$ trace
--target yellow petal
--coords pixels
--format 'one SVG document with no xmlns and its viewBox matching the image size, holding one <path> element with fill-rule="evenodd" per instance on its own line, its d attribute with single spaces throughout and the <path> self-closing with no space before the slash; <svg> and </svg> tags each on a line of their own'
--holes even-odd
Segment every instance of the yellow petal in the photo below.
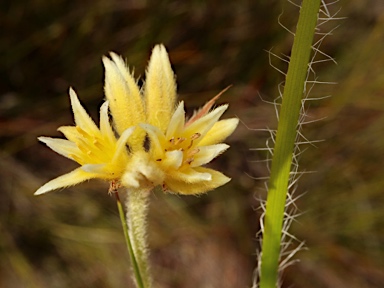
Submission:
<svg viewBox="0 0 384 288">
<path fill-rule="evenodd" d="M 65 137 L 72 142 L 76 143 L 78 139 L 83 137 L 76 128 L 75 126 L 62 126 L 57 129 L 57 130 L 64 134 Z"/>
<path fill-rule="evenodd" d="M 194 183 L 189 183 L 168 177 L 165 181 L 166 186 L 170 189 L 171 192 L 183 194 L 187 195 L 204 193 L 214 189 L 225 184 L 230 181 L 230 178 L 219 172 L 211 169 L 199 167 L 194 169 L 201 173 L 208 173 L 212 176 L 210 181 L 202 181 Z"/>
<path fill-rule="evenodd" d="M 58 177 L 50 181 L 38 189 L 34 194 L 35 195 L 40 195 L 60 188 L 64 188 L 70 186 L 78 184 L 89 179 L 91 179 L 97 177 L 97 175 L 95 174 L 90 173 L 86 172 L 80 168 L 77 168 L 71 172 Z"/>
<path fill-rule="evenodd" d="M 200 142 L 208 131 L 209 131 L 218 120 L 228 107 L 228 105 L 222 105 L 215 109 L 210 112 L 204 116 L 200 118 L 186 127 L 185 132 L 185 137 L 189 138 L 194 134 L 197 132 L 201 134 L 201 137 L 196 140 L 195 142 L 196 144 Z"/>
<path fill-rule="evenodd" d="M 166 158 L 162 159 L 161 166 L 162 166 L 164 170 L 171 169 L 179 169 L 182 164 L 183 160 L 183 152 L 179 150 L 172 150 L 174 151 L 169 151 L 165 153 L 165 157 Z"/>
<path fill-rule="evenodd" d="M 77 96 L 75 92 L 71 87 L 69 91 L 70 96 L 71 104 L 73 112 L 76 125 L 83 129 L 83 130 L 88 131 L 89 134 L 96 133 L 99 131 L 95 123 L 94 122 L 81 105 Z"/>
<path fill-rule="evenodd" d="M 169 139 L 173 136 L 181 135 L 180 134 L 184 128 L 185 122 L 185 116 L 184 105 L 183 101 L 181 101 L 178 106 L 176 110 L 173 114 L 166 132 L 166 138 Z"/>
<path fill-rule="evenodd" d="M 119 138 L 116 144 L 116 148 L 114 156 L 111 162 L 114 163 L 116 163 L 117 161 L 126 162 L 123 160 L 126 160 L 126 144 L 127 143 L 129 138 L 132 134 L 135 129 L 135 127 L 131 127 L 131 128 L 126 129 Z"/>
<path fill-rule="evenodd" d="M 112 61 L 106 57 L 102 58 L 105 68 L 105 93 L 109 103 L 114 122 L 116 126 L 116 130 L 120 134 L 130 127 L 135 126 L 142 122 L 145 122 L 146 115 L 145 117 L 143 102 L 141 97 L 139 88 L 135 81 L 129 72 L 124 62 L 120 57 L 113 53 L 111 53 Z M 129 140 L 129 144 L 133 150 L 138 149 L 142 149 L 145 136 L 145 133 L 138 128 Z"/>
<path fill-rule="evenodd" d="M 90 174 L 96 175 L 93 177 L 109 181 L 116 179 L 119 179 L 122 175 L 124 170 L 122 166 L 120 169 L 116 169 L 116 166 L 112 165 L 108 163 L 109 164 L 86 164 L 82 166 L 81 167 L 82 170 Z"/>
<path fill-rule="evenodd" d="M 147 123 L 159 127 L 161 131 L 165 132 L 174 111 L 176 96 L 176 87 L 175 78 L 165 47 L 162 45 L 156 45 L 153 50 L 148 66 L 144 92 L 147 114 Z"/>
<path fill-rule="evenodd" d="M 104 178 L 106 173 L 105 170 L 105 169 L 107 165 L 105 164 L 83 164 L 85 165 L 81 166 L 81 169 L 88 173 L 96 174 L 97 176 L 97 178 Z M 102 175 L 103 177 L 100 176 Z M 115 178 L 117 178 L 116 176 Z"/>
<path fill-rule="evenodd" d="M 201 166 L 210 162 L 219 155 L 229 148 L 229 145 L 225 144 L 215 144 L 217 145 L 203 146 L 199 146 L 199 152 L 194 155 L 194 159 L 192 163 L 191 161 L 190 167 L 196 167 Z"/>
<path fill-rule="evenodd" d="M 213 127 L 209 130 L 205 136 L 199 143 L 199 145 L 204 146 L 216 144 L 221 142 L 225 139 L 230 135 L 231 135 L 236 128 L 239 122 L 240 121 L 236 118 L 230 118 L 232 119 L 227 119 L 216 122 Z"/>
<path fill-rule="evenodd" d="M 108 108 L 109 102 L 107 101 L 103 103 L 100 109 L 100 131 L 103 137 L 104 138 L 108 139 L 109 143 L 114 143 L 116 138 L 115 139 L 114 133 L 110 124 L 109 119 L 108 112 Z"/>
<path fill-rule="evenodd" d="M 197 183 L 207 181 L 211 181 L 212 177 L 210 173 L 206 172 L 200 172 L 195 169 L 191 168 L 185 168 L 187 169 L 183 169 L 183 171 L 171 171 L 167 174 L 167 178 L 191 184 L 192 183 Z"/>
<path fill-rule="evenodd" d="M 67 140 L 61 139 L 57 139 L 49 137 L 38 137 L 38 140 L 44 143 L 50 148 L 57 153 L 63 156 L 73 160 L 72 156 L 70 155 L 77 155 L 81 153 L 75 143 L 72 142 Z"/>
<path fill-rule="evenodd" d="M 147 132 L 150 139 L 150 150 L 152 154 L 152 155 L 155 159 L 162 158 L 164 157 L 164 153 L 163 146 L 166 141 L 164 134 L 161 132 L 159 128 L 148 124 L 140 124 L 140 127 L 144 129 L 143 130 Z"/>
</svg>

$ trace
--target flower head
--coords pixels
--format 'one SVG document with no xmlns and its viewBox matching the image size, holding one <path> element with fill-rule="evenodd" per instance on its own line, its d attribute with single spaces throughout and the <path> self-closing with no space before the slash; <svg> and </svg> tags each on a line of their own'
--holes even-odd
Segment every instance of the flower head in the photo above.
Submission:
<svg viewBox="0 0 384 288">
<path fill-rule="evenodd" d="M 81 105 L 75 92 L 71 88 L 69 93 L 76 126 L 63 126 L 58 129 L 69 140 L 46 137 L 39 137 L 39 140 L 56 152 L 80 164 L 80 167 L 67 174 L 61 176 L 50 181 L 38 189 L 34 195 L 42 194 L 57 189 L 77 184 L 89 179 L 96 178 L 107 180 L 112 180 L 119 179 L 124 172 L 130 157 L 126 149 L 126 142 L 133 132 L 134 128 L 126 129 L 117 141 L 109 122 L 108 111 L 108 100 L 100 107 L 100 127 L 99 129 Z"/>
<path fill-rule="evenodd" d="M 52 180 L 37 190 L 35 194 L 41 194 L 59 188 L 73 185 L 92 178 L 98 178 L 111 181 L 116 180 L 125 187 L 150 189 L 160 184 L 167 190 L 183 194 L 196 194 L 209 191 L 226 183 L 231 179 L 217 171 L 203 166 L 225 151 L 229 146 L 221 142 L 232 133 L 239 123 L 237 118 L 218 121 L 229 105 L 223 105 L 211 110 L 220 93 L 199 110 L 187 121 L 185 119 L 184 102 L 179 103 L 176 108 L 176 83 L 167 52 L 162 44 L 154 47 L 147 69 L 145 85 L 140 89 L 122 58 L 114 53 L 110 53 L 110 58 L 102 57 L 105 68 L 105 93 L 107 100 L 100 109 L 100 128 L 97 127 L 81 105 L 74 91 L 70 89 L 70 95 L 76 126 L 58 128 L 68 140 L 43 137 L 38 138 L 56 152 L 79 163 L 80 167 L 69 173 Z M 120 136 L 117 140 L 109 122 L 108 107 L 111 112 L 115 130 Z M 145 145 L 147 137 L 149 141 L 149 148 Z"/>
</svg>

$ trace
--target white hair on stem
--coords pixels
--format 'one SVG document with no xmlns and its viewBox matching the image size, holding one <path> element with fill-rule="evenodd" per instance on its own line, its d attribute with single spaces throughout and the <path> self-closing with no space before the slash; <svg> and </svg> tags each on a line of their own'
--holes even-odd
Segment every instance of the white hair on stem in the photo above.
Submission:
<svg viewBox="0 0 384 288">
<path fill-rule="evenodd" d="M 295 256 L 297 252 L 306 249 L 305 242 L 298 239 L 288 231 L 291 225 L 302 213 L 294 202 L 304 195 L 296 195 L 298 181 L 304 174 L 313 173 L 312 171 L 303 171 L 299 170 L 299 159 L 307 149 L 308 145 L 316 147 L 315 144 L 324 140 L 309 140 L 302 132 L 303 126 L 325 119 L 324 118 L 316 119 L 307 113 L 310 102 L 321 100 L 331 97 L 329 95 L 318 97 L 309 97 L 316 85 L 329 85 L 337 83 L 326 81 L 319 81 L 315 71 L 316 65 L 331 62 L 337 65 L 337 62 L 329 55 L 321 50 L 321 46 L 326 37 L 330 36 L 337 27 L 330 27 L 334 21 L 338 21 L 345 18 L 336 16 L 341 12 L 333 7 L 339 0 L 327 2 L 322 0 L 317 24 L 315 32 L 315 38 L 312 47 L 312 54 L 308 66 L 306 79 L 303 92 L 304 96 L 302 102 L 299 120 L 297 126 L 297 132 L 291 169 L 284 215 L 281 244 L 281 249 L 279 263 L 279 274 L 278 287 L 281 286 L 283 270 L 299 261 Z M 265 147 L 259 148 L 251 148 L 250 150 L 255 151 L 268 152 L 267 159 L 258 162 L 265 162 L 269 172 L 274 150 L 274 145 L 276 137 L 276 130 L 267 128 L 265 129 L 257 129 L 256 131 L 269 133 L 269 138 L 266 140 Z M 278 55 L 268 50 L 269 63 L 272 68 L 285 77 L 290 58 L 288 55 Z M 261 205 L 256 209 L 261 211 L 261 217 L 259 221 L 260 229 L 256 236 L 259 241 L 259 247 L 262 247 L 262 237 L 264 229 L 264 219 L 266 208 L 266 200 L 256 196 Z M 278 83 L 278 95 L 273 102 L 269 102 L 262 99 L 262 101 L 273 105 L 275 110 L 277 120 L 279 121 L 279 106 L 280 108 L 284 87 L 284 82 Z M 254 271 L 252 288 L 257 288 L 260 277 L 260 269 L 262 251 L 257 250 L 256 254 L 258 265 Z M 283 13 L 278 16 L 278 22 L 282 28 L 295 37 L 295 33 L 283 24 L 281 20 Z M 269 177 L 251 177 L 254 179 L 261 180 L 265 180 L 265 190 L 268 191 L 268 183 Z M 287 0 L 300 9 L 301 5 L 289 0 Z"/>
</svg>

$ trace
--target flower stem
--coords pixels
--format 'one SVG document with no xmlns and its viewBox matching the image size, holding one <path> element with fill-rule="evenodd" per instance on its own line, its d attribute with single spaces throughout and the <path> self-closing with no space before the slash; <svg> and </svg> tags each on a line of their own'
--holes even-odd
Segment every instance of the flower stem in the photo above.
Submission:
<svg viewBox="0 0 384 288">
<path fill-rule="evenodd" d="M 152 287 L 152 279 L 149 270 L 147 236 L 147 221 L 149 192 L 148 189 L 142 189 L 130 189 L 127 191 L 126 208 L 126 218 L 129 236 L 131 240 L 132 248 L 133 252 L 136 257 L 137 265 L 140 272 L 143 287 L 148 288 Z"/>
<path fill-rule="evenodd" d="M 137 286 L 140 288 L 144 288 L 142 277 L 136 259 L 130 238 L 129 236 L 127 223 L 125 218 L 124 211 L 117 190 L 114 194 L 116 198 L 117 204 L 118 209 L 123 229 L 127 247 L 131 261 L 131 264 L 133 268 Z"/>
<path fill-rule="evenodd" d="M 281 238 L 283 223 L 284 211 L 290 176 L 294 147 L 301 104 L 308 67 L 309 58 L 320 5 L 320 0 L 303 0 L 294 40 L 290 62 L 286 79 L 281 109 L 279 115 L 279 121 L 274 150 L 271 173 L 268 188 L 268 193 L 264 223 L 264 229 L 262 247 L 261 270 L 259 288 L 273 288 L 277 285 L 281 244 Z"/>
</svg>

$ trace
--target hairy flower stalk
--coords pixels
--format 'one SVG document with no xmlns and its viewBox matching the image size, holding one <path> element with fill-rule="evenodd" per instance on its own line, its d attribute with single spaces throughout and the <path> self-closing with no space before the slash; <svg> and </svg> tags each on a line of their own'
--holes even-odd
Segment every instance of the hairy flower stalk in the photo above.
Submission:
<svg viewBox="0 0 384 288">
<path fill-rule="evenodd" d="M 190 119 L 186 120 L 183 101 L 176 105 L 176 83 L 167 52 L 163 45 L 157 45 L 153 50 L 148 66 L 144 88 L 141 90 L 121 57 L 112 52 L 109 57 L 102 57 L 105 68 L 105 93 L 107 100 L 100 109 L 100 129 L 96 126 L 80 104 L 74 91 L 70 89 L 70 95 L 76 126 L 58 128 L 68 140 L 40 137 L 39 140 L 45 143 L 56 152 L 79 163 L 82 166 L 70 173 L 52 180 L 37 190 L 36 195 L 76 184 L 92 178 L 98 178 L 109 181 L 111 185 L 110 192 L 115 192 L 117 188 L 124 187 L 127 191 L 126 211 L 127 219 L 123 226 L 133 266 L 137 287 L 151 287 L 152 280 L 149 271 L 146 235 L 146 219 L 150 192 L 157 186 L 162 186 L 164 191 L 183 194 L 197 194 L 209 191 L 227 183 L 231 179 L 218 171 L 203 167 L 230 147 L 221 142 L 233 132 L 238 124 L 238 118 L 219 120 L 229 105 L 223 105 L 211 110 L 220 93 L 193 115 Z M 118 195 L 116 195 L 120 216 L 123 221 L 121 205 Z M 108 107 L 112 115 L 114 131 L 109 122 Z M 149 149 L 145 143 L 149 139 Z"/>
<path fill-rule="evenodd" d="M 128 233 L 131 240 L 133 252 L 134 250 L 138 267 L 143 283 L 143 287 L 152 287 L 152 280 L 149 268 L 148 257 L 149 252 L 147 244 L 147 220 L 148 206 L 150 191 L 146 191 L 141 189 L 129 189 L 127 194 L 126 205 L 126 217 L 127 225 L 129 229 Z"/>
</svg>

